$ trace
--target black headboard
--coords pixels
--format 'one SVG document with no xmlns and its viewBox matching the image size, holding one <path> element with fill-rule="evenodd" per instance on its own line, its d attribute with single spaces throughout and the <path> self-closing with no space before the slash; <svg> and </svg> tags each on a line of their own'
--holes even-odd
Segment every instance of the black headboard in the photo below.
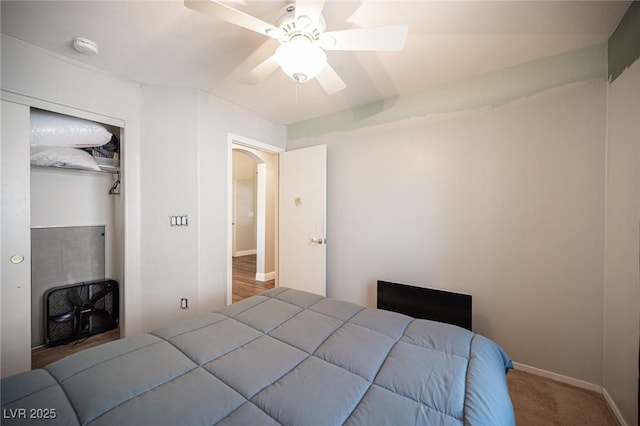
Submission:
<svg viewBox="0 0 640 426">
<path fill-rule="evenodd" d="M 426 319 L 457 325 L 472 331 L 472 295 L 456 293 L 382 281 L 377 281 L 377 308 L 405 314 L 415 318 Z"/>
</svg>

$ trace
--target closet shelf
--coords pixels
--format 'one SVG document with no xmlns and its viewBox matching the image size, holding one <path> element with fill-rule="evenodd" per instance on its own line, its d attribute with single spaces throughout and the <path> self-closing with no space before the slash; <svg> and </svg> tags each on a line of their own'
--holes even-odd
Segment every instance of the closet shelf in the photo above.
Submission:
<svg viewBox="0 0 640 426">
<path fill-rule="evenodd" d="M 121 171 L 119 167 L 103 165 L 98 165 L 101 170 L 89 170 L 81 168 L 74 167 L 68 166 L 44 166 L 31 164 L 31 168 L 42 169 L 50 169 L 71 170 L 85 172 L 117 174 Z"/>
</svg>

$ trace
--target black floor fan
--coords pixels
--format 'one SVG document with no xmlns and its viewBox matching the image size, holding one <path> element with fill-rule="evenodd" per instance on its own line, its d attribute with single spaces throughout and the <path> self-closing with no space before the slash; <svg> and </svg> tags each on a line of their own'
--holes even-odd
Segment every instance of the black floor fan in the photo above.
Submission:
<svg viewBox="0 0 640 426">
<path fill-rule="evenodd" d="M 118 283 L 113 280 L 98 280 L 59 287 L 49 290 L 45 295 L 46 341 L 48 345 L 53 346 L 79 340 L 117 327 L 119 320 L 119 300 Z"/>
</svg>

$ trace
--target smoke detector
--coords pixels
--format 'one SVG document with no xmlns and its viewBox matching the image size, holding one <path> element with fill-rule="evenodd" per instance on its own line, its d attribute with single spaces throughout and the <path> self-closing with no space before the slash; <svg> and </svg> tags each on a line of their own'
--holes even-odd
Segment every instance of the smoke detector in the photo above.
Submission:
<svg viewBox="0 0 640 426">
<path fill-rule="evenodd" d="M 73 45 L 74 49 L 80 53 L 87 55 L 98 55 L 98 44 L 93 41 L 86 38 L 80 37 L 75 37 L 73 40 Z"/>
</svg>

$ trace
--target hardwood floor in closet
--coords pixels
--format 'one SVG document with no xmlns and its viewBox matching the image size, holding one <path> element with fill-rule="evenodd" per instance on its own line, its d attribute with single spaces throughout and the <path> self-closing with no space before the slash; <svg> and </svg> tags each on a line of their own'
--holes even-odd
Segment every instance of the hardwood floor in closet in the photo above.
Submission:
<svg viewBox="0 0 640 426">
<path fill-rule="evenodd" d="M 275 280 L 270 280 L 265 282 L 255 281 L 256 265 L 256 255 L 249 255 L 233 258 L 233 288 L 232 299 L 233 303 L 244 299 L 275 287 Z M 115 340 L 119 339 L 119 330 L 115 329 L 104 333 L 92 336 L 85 340 L 77 343 L 73 343 L 51 347 L 45 346 L 32 350 L 32 368 L 34 369 L 43 367 L 49 364 L 74 353 L 92 347 Z"/>
<path fill-rule="evenodd" d="M 46 346 L 40 347 L 32 350 L 32 369 L 40 368 L 74 353 L 115 340 L 119 339 L 120 333 L 118 328 L 109 331 L 91 336 L 76 343 L 71 343 L 52 347 Z"/>
</svg>

